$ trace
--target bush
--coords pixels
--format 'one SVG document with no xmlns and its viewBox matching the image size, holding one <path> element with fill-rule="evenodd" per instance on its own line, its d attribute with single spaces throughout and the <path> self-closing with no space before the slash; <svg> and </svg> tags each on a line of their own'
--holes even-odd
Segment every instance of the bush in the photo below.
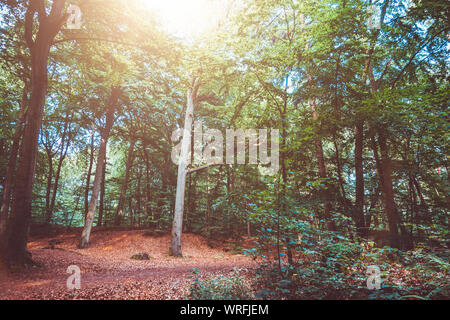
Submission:
<svg viewBox="0 0 450 320">
<path fill-rule="evenodd" d="M 194 275 L 194 279 L 189 291 L 190 291 L 188 299 L 193 300 L 247 300 L 252 298 L 249 281 L 239 274 L 239 271 L 235 270 L 233 272 L 230 276 L 224 276 L 222 275 L 204 280 L 200 280 L 198 277 L 198 271 L 195 269 L 191 271 Z"/>
<path fill-rule="evenodd" d="M 358 260 L 359 255 L 362 250 L 360 246 L 350 242 L 334 243 L 328 242 L 319 247 L 319 245 L 314 249 L 304 250 L 302 259 L 290 265 L 282 260 L 281 269 L 278 263 L 269 263 L 261 264 L 257 272 L 257 277 L 260 289 L 258 296 L 264 299 L 290 299 L 313 300 L 336 299 L 357 299 L 364 295 L 368 296 L 368 291 L 366 287 L 364 270 L 352 268 Z"/>
<path fill-rule="evenodd" d="M 406 252 L 388 247 L 380 248 L 365 248 L 359 244 L 344 241 L 339 243 L 328 243 L 324 245 L 317 245 L 314 250 L 306 250 L 302 260 L 290 265 L 283 261 L 280 269 L 278 263 L 263 263 L 257 271 L 257 277 L 260 290 L 258 297 L 265 299 L 390 299 L 449 299 L 450 285 L 448 278 L 449 265 L 446 260 L 422 249 Z M 372 265 L 377 265 L 381 271 L 381 290 L 368 290 L 367 285 L 367 268 Z"/>
</svg>

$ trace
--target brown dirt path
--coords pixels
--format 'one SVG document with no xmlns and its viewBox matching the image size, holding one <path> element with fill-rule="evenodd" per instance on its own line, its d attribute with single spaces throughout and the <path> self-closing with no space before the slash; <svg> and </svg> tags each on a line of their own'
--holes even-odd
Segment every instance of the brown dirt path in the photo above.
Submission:
<svg viewBox="0 0 450 320">
<path fill-rule="evenodd" d="M 197 267 L 200 279 L 220 274 L 230 274 L 234 268 L 239 268 L 246 274 L 250 275 L 255 264 L 248 258 L 225 251 L 225 245 L 211 249 L 204 238 L 191 234 L 183 234 L 182 241 L 184 258 L 171 258 L 167 255 L 171 236 L 153 237 L 144 237 L 141 231 L 100 231 L 93 234 L 90 247 L 82 250 L 76 248 L 78 241 L 78 234 L 64 234 L 54 237 L 31 241 L 28 245 L 34 261 L 40 265 L 20 273 L 14 273 L 7 279 L 0 279 L 0 299 L 181 299 L 185 298 L 192 280 L 190 270 Z M 66 284 L 67 278 L 71 275 L 65 272 L 70 265 L 77 265 L 81 270 L 81 290 L 68 290 Z M 139 252 L 146 252 L 152 258 L 146 262 L 129 259 L 132 255 Z M 49 240 L 57 240 L 56 249 L 48 249 Z"/>
</svg>

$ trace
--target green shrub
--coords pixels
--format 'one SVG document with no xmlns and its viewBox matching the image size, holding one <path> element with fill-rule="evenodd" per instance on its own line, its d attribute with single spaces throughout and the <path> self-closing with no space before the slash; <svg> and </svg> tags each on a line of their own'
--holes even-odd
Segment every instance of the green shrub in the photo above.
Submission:
<svg viewBox="0 0 450 320">
<path fill-rule="evenodd" d="M 188 299 L 193 300 L 247 300 L 252 298 L 250 286 L 247 279 L 240 275 L 238 271 L 235 270 L 230 276 L 224 276 L 222 275 L 204 280 L 200 280 L 198 277 L 198 272 L 195 268 L 192 272 L 194 276 L 194 279 L 189 291 Z"/>
<path fill-rule="evenodd" d="M 450 285 L 448 278 L 449 264 L 444 258 L 435 256 L 432 252 L 427 252 L 421 249 L 406 252 L 388 247 L 381 248 L 364 248 L 356 243 L 344 241 L 340 243 L 327 243 L 323 245 L 317 245 L 315 249 L 305 250 L 304 258 L 291 265 L 283 261 L 281 265 L 281 273 L 278 263 L 261 263 L 257 273 L 257 279 L 260 290 L 256 296 L 265 299 L 312 299 L 316 300 L 325 299 L 409 299 L 449 299 Z M 377 265 L 381 271 L 381 288 L 377 290 L 368 290 L 367 285 L 367 268 L 372 265 Z"/>
</svg>

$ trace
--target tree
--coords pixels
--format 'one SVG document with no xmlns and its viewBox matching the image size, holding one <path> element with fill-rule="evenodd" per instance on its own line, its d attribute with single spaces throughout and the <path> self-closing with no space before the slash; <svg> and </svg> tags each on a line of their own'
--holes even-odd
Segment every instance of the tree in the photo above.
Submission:
<svg viewBox="0 0 450 320">
<path fill-rule="evenodd" d="M 31 262 L 26 250 L 31 211 L 32 194 L 38 146 L 38 137 L 43 115 L 43 109 L 48 82 L 47 66 L 50 48 L 55 37 L 58 33 L 67 16 L 64 11 L 65 0 L 54 0 L 49 14 L 46 13 L 45 0 L 30 0 L 27 8 L 25 26 L 25 38 L 31 54 L 31 93 L 29 103 L 27 119 L 24 128 L 22 143 L 19 153 L 19 160 L 12 205 L 10 227 L 7 246 L 7 259 L 10 264 L 22 265 Z M 35 26 L 34 16 L 38 16 L 38 25 Z M 33 40 L 33 31 L 36 26 L 37 32 Z"/>
<path fill-rule="evenodd" d="M 191 133 L 194 115 L 194 105 L 200 84 L 200 80 L 196 77 L 192 83 L 192 88 L 188 89 L 187 98 L 187 103 L 181 148 L 178 167 L 177 188 L 176 194 L 175 209 L 172 228 L 172 240 L 170 254 L 177 257 L 182 256 L 181 243 L 181 239 L 183 219 L 185 191 L 186 184 L 187 168 L 190 162 L 191 137 Z"/>
<path fill-rule="evenodd" d="M 84 228 L 79 243 L 79 248 L 86 248 L 89 244 L 89 240 L 94 220 L 103 173 L 103 167 L 105 163 L 106 155 L 106 148 L 110 133 L 115 120 L 115 115 L 119 102 L 120 95 L 122 94 L 122 89 L 119 87 L 112 87 L 109 99 L 107 103 L 107 111 L 105 117 L 105 125 L 101 133 L 101 141 L 97 161 L 97 165 L 93 185 L 93 189 L 89 205 Z"/>
<path fill-rule="evenodd" d="M 133 165 L 134 157 L 134 149 L 136 141 L 134 138 L 132 138 L 129 146 L 127 160 L 126 159 L 125 175 L 124 180 L 122 184 L 120 196 L 119 201 L 116 212 L 115 219 L 115 224 L 116 226 L 120 226 L 124 214 L 123 209 L 124 211 L 124 204 L 128 185 L 130 177 L 130 172 Z"/>
</svg>

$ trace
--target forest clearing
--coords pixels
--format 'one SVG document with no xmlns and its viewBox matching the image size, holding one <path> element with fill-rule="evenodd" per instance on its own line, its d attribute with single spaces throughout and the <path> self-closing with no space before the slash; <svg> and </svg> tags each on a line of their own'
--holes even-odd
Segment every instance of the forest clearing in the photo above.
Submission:
<svg viewBox="0 0 450 320">
<path fill-rule="evenodd" d="M 200 279 L 220 275 L 229 275 L 236 269 L 249 273 L 256 265 L 253 260 L 235 252 L 230 252 L 232 245 L 216 244 L 214 250 L 200 235 L 184 234 L 182 239 L 185 247 L 185 254 L 183 258 L 175 258 L 168 255 L 167 245 L 170 241 L 170 234 L 155 237 L 143 236 L 144 231 L 140 230 L 128 231 L 94 231 L 91 246 L 85 250 L 76 249 L 79 232 L 64 233 L 55 237 L 31 240 L 28 247 L 36 264 L 27 274 L 13 274 L 9 280 L 0 280 L 0 299 L 93 299 L 124 300 L 128 299 L 149 300 L 185 299 L 188 295 L 193 275 L 191 271 L 197 268 L 200 272 Z M 81 290 L 68 291 L 66 285 L 69 275 L 66 271 L 70 265 L 79 265 L 81 270 Z M 147 252 L 150 260 L 135 260 L 131 258 L 135 253 Z M 49 243 L 57 243 L 53 248 L 49 247 Z"/>
</svg>

